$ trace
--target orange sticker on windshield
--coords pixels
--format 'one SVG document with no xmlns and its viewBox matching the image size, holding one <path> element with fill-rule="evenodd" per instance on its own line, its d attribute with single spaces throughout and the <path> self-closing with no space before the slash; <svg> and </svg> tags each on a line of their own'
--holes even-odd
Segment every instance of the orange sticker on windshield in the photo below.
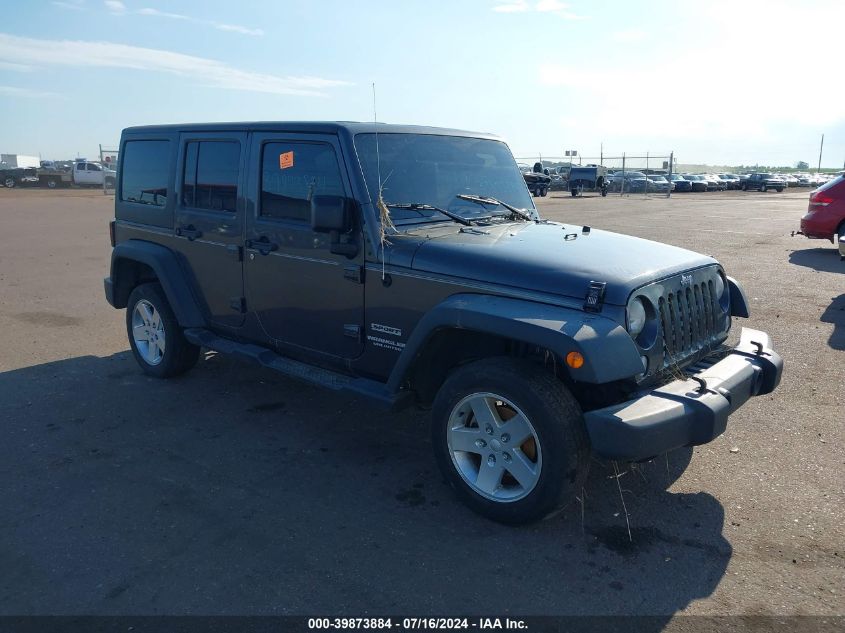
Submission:
<svg viewBox="0 0 845 633">
<path fill-rule="evenodd" d="M 292 151 L 281 153 L 279 159 L 280 169 L 285 169 L 293 167 L 294 163 L 294 152 Z"/>
</svg>

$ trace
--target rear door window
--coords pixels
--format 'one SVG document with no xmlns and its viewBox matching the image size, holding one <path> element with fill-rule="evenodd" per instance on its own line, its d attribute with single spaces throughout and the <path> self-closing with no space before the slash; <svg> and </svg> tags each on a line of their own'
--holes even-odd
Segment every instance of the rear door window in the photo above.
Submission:
<svg viewBox="0 0 845 633">
<path fill-rule="evenodd" d="M 216 211 L 235 212 L 237 205 L 237 191 L 241 150 L 240 143 L 236 141 L 191 141 L 186 147 L 182 189 L 182 204 L 186 207 Z"/>
</svg>

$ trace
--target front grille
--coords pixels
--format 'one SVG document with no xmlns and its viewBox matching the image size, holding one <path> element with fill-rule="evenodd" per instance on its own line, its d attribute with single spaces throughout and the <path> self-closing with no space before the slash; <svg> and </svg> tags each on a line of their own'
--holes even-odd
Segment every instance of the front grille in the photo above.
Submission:
<svg viewBox="0 0 845 633">
<path fill-rule="evenodd" d="M 725 329 L 724 314 L 714 290 L 713 278 L 700 280 L 696 283 L 665 292 L 658 300 L 658 308 L 663 336 L 664 366 L 675 365 L 695 355 L 702 350 L 710 350 L 713 342 L 720 338 Z"/>
</svg>

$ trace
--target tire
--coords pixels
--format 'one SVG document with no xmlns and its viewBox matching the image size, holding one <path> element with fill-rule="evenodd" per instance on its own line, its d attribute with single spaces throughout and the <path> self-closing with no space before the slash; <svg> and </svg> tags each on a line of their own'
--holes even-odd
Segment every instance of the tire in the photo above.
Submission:
<svg viewBox="0 0 845 633">
<path fill-rule="evenodd" d="M 580 406 L 560 380 L 534 363 L 502 357 L 473 362 L 456 369 L 447 379 L 438 392 L 432 408 L 432 441 L 439 468 L 460 499 L 474 511 L 494 521 L 513 525 L 533 522 L 559 511 L 580 495 L 589 469 L 590 449 Z M 517 446 L 518 437 L 508 437 L 519 433 L 526 439 Z M 475 411 L 489 417 L 489 423 L 479 416 L 477 421 Z M 453 449 L 463 445 L 467 450 Z M 490 476 L 478 482 L 485 473 Z"/>
<path fill-rule="evenodd" d="M 783 192 L 784 189 L 782 187 L 778 187 L 777 189 L 776 187 L 776 191 L 779 193 Z"/>
<path fill-rule="evenodd" d="M 144 372 L 158 378 L 169 378 L 186 372 L 195 365 L 199 357 L 200 348 L 188 342 L 167 300 L 159 283 L 146 283 L 136 287 L 129 296 L 126 313 L 126 323 L 128 336 L 133 355 Z"/>
<path fill-rule="evenodd" d="M 746 184 L 744 184 L 741 186 L 741 190 L 743 191 L 747 191 L 748 189 Z"/>
<path fill-rule="evenodd" d="M 602 197 L 606 197 L 608 195 L 608 191 L 607 187 L 602 187 L 601 191 L 601 195 Z"/>
<path fill-rule="evenodd" d="M 111 189 L 114 188 L 115 184 L 115 179 L 110 177 L 105 179 L 105 188 Z"/>
<path fill-rule="evenodd" d="M 578 194 L 578 190 L 575 188 L 574 188 L 570 190 L 570 192 L 572 197 L 576 197 Z"/>
<path fill-rule="evenodd" d="M 57 188 L 58 184 L 57 180 L 53 178 L 51 178 L 47 180 L 46 184 L 47 188 L 52 189 L 53 189 Z"/>
<path fill-rule="evenodd" d="M 542 187 L 540 191 L 540 196 L 542 197 L 546 197 L 548 193 L 548 187 Z"/>
<path fill-rule="evenodd" d="M 762 192 L 766 192 L 767 190 L 767 185 L 763 184 L 760 187 L 760 191 Z"/>
<path fill-rule="evenodd" d="M 7 188 L 13 188 L 15 187 L 17 183 L 14 177 L 6 177 L 3 182 L 4 186 Z"/>
</svg>

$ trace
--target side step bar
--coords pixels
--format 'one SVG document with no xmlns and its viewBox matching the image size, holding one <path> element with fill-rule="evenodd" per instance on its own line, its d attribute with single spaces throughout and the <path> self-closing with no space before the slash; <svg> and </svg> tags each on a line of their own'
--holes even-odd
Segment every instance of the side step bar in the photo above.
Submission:
<svg viewBox="0 0 845 633">
<path fill-rule="evenodd" d="M 395 393 L 389 392 L 383 383 L 365 378 L 355 378 L 284 357 L 269 349 L 258 345 L 238 342 L 218 336 L 209 330 L 198 328 L 189 328 L 184 330 L 185 337 L 192 343 L 218 352 L 254 362 L 293 378 L 337 391 L 345 391 L 364 396 L 391 410 L 398 410 L 412 404 L 412 394 L 406 391 Z"/>
</svg>

